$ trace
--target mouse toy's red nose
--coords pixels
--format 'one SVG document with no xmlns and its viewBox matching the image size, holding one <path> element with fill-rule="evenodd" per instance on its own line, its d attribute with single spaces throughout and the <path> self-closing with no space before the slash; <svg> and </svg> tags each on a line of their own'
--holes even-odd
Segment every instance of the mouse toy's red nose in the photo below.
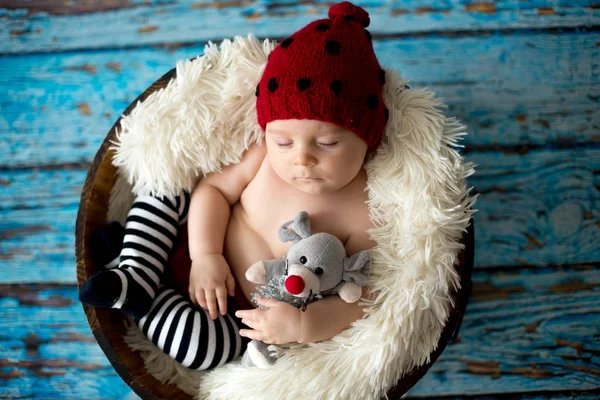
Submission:
<svg viewBox="0 0 600 400">
<path fill-rule="evenodd" d="M 291 275 L 286 279 L 285 283 L 285 287 L 289 293 L 295 295 L 299 294 L 303 291 L 305 287 L 305 283 L 304 281 L 300 276 L 296 275 Z"/>
</svg>

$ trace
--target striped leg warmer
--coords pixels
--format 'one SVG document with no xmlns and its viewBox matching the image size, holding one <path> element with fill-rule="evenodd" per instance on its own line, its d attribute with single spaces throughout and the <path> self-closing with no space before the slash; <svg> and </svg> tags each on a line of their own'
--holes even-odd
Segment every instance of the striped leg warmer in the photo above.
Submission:
<svg viewBox="0 0 600 400">
<path fill-rule="evenodd" d="M 239 329 L 245 327 L 238 318 L 233 317 L 229 314 L 224 316 L 220 315 L 215 321 L 210 318 L 208 312 L 191 304 L 189 300 L 185 298 L 172 289 L 161 287 L 158 291 L 149 313 L 136 322 L 145 335 L 161 350 L 186 367 L 203 370 L 217 367 L 240 356 L 247 346 L 248 339 L 239 336 Z"/>
<path fill-rule="evenodd" d="M 117 308 L 135 317 L 139 327 L 154 344 L 184 366 L 194 369 L 211 369 L 237 358 L 245 350 L 249 339 L 239 336 L 239 329 L 247 328 L 240 319 L 229 314 L 212 321 L 206 311 L 191 304 L 189 300 L 174 290 L 161 285 L 161 278 L 177 234 L 178 225 L 186 222 L 190 196 L 185 193 L 172 201 L 150 197 L 137 197 L 128 215 L 125 229 L 117 223 L 113 223 L 92 235 L 92 258 L 110 271 L 100 272 L 89 279 L 80 291 L 80 301 L 97 306 Z M 136 277 L 142 278 L 141 283 Z"/>
<path fill-rule="evenodd" d="M 82 302 L 98 307 L 116 308 L 136 318 L 140 318 L 147 314 L 151 306 L 157 290 L 160 285 L 165 266 L 171 253 L 177 236 L 179 225 L 186 222 L 190 198 L 189 193 L 183 193 L 174 199 L 160 198 L 149 196 L 141 196 L 136 198 L 127 216 L 122 248 L 118 266 L 108 271 L 99 272 L 90 278 L 80 289 L 79 298 Z"/>
</svg>

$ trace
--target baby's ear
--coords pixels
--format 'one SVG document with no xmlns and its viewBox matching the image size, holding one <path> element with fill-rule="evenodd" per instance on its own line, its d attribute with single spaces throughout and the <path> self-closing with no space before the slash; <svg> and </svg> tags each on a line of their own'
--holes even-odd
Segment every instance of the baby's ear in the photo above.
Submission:
<svg viewBox="0 0 600 400">
<path fill-rule="evenodd" d="M 310 219 L 308 213 L 304 211 L 297 214 L 294 220 L 287 222 L 281 226 L 278 233 L 279 237 L 282 242 L 291 242 L 296 243 L 305 238 L 312 236 L 312 232 L 310 230 Z"/>
</svg>

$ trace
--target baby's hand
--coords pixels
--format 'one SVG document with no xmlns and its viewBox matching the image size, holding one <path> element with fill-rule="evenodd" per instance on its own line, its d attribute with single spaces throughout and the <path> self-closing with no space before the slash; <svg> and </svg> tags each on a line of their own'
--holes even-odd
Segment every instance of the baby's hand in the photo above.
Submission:
<svg viewBox="0 0 600 400">
<path fill-rule="evenodd" d="M 240 335 L 248 338 L 262 341 L 267 344 L 283 344 L 295 342 L 301 343 L 305 324 L 304 320 L 305 314 L 297 308 L 287 303 L 270 298 L 258 298 L 257 301 L 259 305 L 265 308 L 265 310 L 260 309 L 240 310 L 235 313 L 236 317 L 242 318 L 242 322 L 252 329 L 243 329 L 239 331 Z"/>
<path fill-rule="evenodd" d="M 209 312 L 210 316 L 213 320 L 218 317 L 217 304 L 222 315 L 227 314 L 227 294 L 234 296 L 235 292 L 235 281 L 228 264 L 222 254 L 205 254 L 200 259 L 192 261 L 192 265 L 190 273 L 189 293 L 191 301 Z"/>
</svg>

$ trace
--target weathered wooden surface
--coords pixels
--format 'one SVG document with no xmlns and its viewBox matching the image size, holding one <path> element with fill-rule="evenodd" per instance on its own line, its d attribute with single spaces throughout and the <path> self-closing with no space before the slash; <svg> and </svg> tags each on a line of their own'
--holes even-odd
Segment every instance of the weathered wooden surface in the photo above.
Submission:
<svg viewBox="0 0 600 400">
<path fill-rule="evenodd" d="M 476 220 L 476 264 L 473 297 L 464 320 L 459 343 L 449 346 L 425 378 L 409 393 L 410 397 L 428 398 L 545 399 L 600 399 L 600 236 L 600 33 L 600 0 L 474 1 L 357 1 L 371 13 L 375 49 L 383 66 L 400 69 L 413 88 L 430 87 L 448 104 L 448 112 L 465 122 L 470 133 L 465 142 L 467 159 L 478 164 L 477 174 L 468 181 L 480 195 Z M 253 32 L 256 36 L 281 39 L 314 18 L 324 16 L 330 3 L 320 0 L 310 2 L 257 0 L 240 1 L 124 0 L 71 2 L 0 0 L 0 249 L 0 397 L 115 399 L 130 397 L 131 391 L 118 377 L 94 341 L 76 297 L 73 246 L 75 217 L 87 168 L 106 133 L 130 102 L 179 60 L 201 54 L 204 43 Z"/>
<path fill-rule="evenodd" d="M 501 269 L 475 271 L 473 278 L 473 294 L 463 321 L 458 343 L 450 345 L 428 373 L 408 395 L 416 397 L 499 394 L 516 387 L 527 387 L 527 391 L 558 392 L 592 390 L 600 387 L 600 369 L 598 363 L 600 347 L 600 266 L 592 264 L 541 269 L 515 268 L 507 272 Z M 111 372 L 108 362 L 93 339 L 86 322 L 74 286 L 50 285 L 5 286 L 0 296 L 0 327 L 0 366 L 0 396 L 10 393 L 16 397 L 52 398 L 65 396 L 64 388 L 70 388 L 68 398 L 94 398 L 113 399 L 122 398 L 129 391 L 120 378 Z"/>
<path fill-rule="evenodd" d="M 0 26 L 0 54 L 125 47 L 135 47 L 170 43 L 193 44 L 252 32 L 259 37 L 283 37 L 318 17 L 326 15 L 330 1 L 298 2 L 294 1 L 250 0 L 213 2 L 188 0 L 174 1 L 113 1 L 108 12 L 93 12 L 109 8 L 97 1 L 95 6 L 80 6 L 75 1 L 71 7 L 62 3 L 44 3 L 36 6 L 22 0 L 4 0 L 3 5 L 8 7 L 0 16 L 5 21 Z M 521 2 L 509 1 L 472 1 L 451 0 L 442 2 L 431 0 L 415 2 L 408 0 L 380 1 L 355 1 L 356 4 L 365 6 L 372 15 L 370 29 L 375 35 L 396 36 L 411 34 L 436 34 L 440 32 L 459 34 L 476 30 L 505 30 L 592 27 L 599 24 L 598 1 L 559 1 L 545 0 Z"/>
<path fill-rule="evenodd" d="M 413 37 L 374 41 L 382 65 L 402 71 L 403 75 L 411 79 L 413 88 L 429 87 L 449 105 L 448 111 L 466 124 L 470 133 L 464 141 L 468 149 L 537 147 L 549 144 L 561 147 L 600 141 L 599 77 L 597 70 L 600 59 L 598 32 L 570 33 L 517 33 L 468 37 Z M 0 103 L 3 109 L 0 119 L 0 131 L 5 139 L 0 144 L 0 165 L 25 167 L 90 162 L 109 128 L 133 99 L 161 75 L 173 68 L 177 60 L 195 57 L 203 52 L 203 45 L 176 50 L 143 48 L 129 51 L 115 50 L 86 53 L 45 54 L 3 57 L 0 68 Z"/>
<path fill-rule="evenodd" d="M 595 389 L 600 387 L 600 308 L 600 270 L 598 265 L 581 265 L 576 267 L 524 269 L 516 268 L 506 271 L 499 269 L 488 272 L 479 269 L 473 277 L 473 294 L 459 335 L 460 341 L 449 348 L 414 389 L 417 394 L 432 395 L 500 393 L 517 384 L 526 382 L 527 391 L 579 389 Z"/>
<path fill-rule="evenodd" d="M 19 398 L 40 398 L 115 399 L 122 398 L 129 390 L 114 371 L 92 336 L 81 306 L 77 299 L 77 289 L 73 286 L 41 285 L 43 286 L 4 286 L 0 295 L 0 324 L 2 328 L 0 335 L 1 372 L 0 379 L 0 397 Z"/>
</svg>

